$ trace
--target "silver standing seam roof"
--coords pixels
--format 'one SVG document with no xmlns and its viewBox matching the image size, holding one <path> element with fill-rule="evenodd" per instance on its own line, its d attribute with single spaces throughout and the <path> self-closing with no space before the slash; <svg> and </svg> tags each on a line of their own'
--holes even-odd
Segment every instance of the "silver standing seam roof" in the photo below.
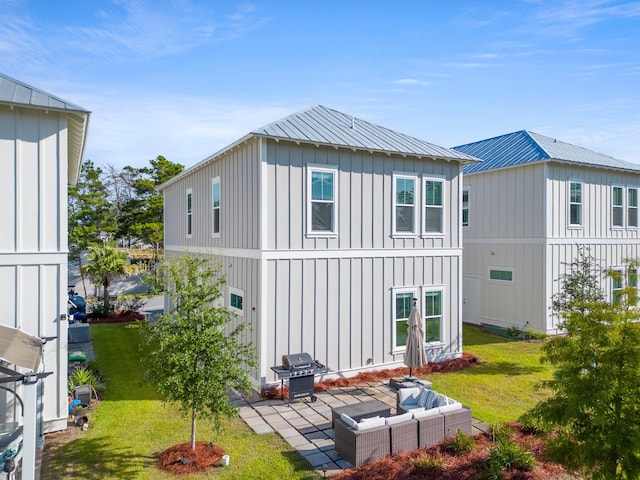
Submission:
<svg viewBox="0 0 640 480">
<path fill-rule="evenodd" d="M 640 165 L 618 159 L 529 131 L 522 130 L 504 135 L 459 146 L 452 149 L 482 159 L 482 163 L 465 166 L 463 172 L 468 174 L 509 167 L 547 161 L 556 161 L 591 167 L 628 171 L 640 172 Z"/>
<path fill-rule="evenodd" d="M 50 94 L 0 73 L 0 104 L 55 111 L 67 112 L 68 144 L 68 184 L 74 185 L 78 181 L 86 139 L 90 111 Z"/>
<path fill-rule="evenodd" d="M 467 154 L 433 144 L 374 124 L 344 113 L 319 105 L 314 105 L 254 130 L 239 140 L 210 156 L 158 187 L 162 189 L 198 169 L 210 163 L 230 149 L 252 137 L 262 137 L 308 144 L 339 147 L 376 152 L 424 157 L 437 158 L 459 162 L 463 164 L 480 162 L 480 160 Z"/>
</svg>

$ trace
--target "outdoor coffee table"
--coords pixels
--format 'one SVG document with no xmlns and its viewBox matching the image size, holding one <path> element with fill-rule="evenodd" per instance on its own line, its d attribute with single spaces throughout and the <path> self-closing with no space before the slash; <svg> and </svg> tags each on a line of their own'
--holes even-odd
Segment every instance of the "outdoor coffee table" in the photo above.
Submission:
<svg viewBox="0 0 640 480">
<path fill-rule="evenodd" d="M 357 421 L 367 417 L 378 416 L 386 417 L 390 416 L 390 406 L 383 402 L 375 399 L 358 403 L 332 408 L 332 426 L 337 418 L 339 418 L 341 414 L 345 414 Z"/>
</svg>

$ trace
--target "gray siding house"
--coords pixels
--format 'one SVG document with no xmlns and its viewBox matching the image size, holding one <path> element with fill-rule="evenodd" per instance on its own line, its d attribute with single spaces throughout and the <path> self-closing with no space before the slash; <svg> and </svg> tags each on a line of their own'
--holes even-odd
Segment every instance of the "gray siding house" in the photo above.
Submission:
<svg viewBox="0 0 640 480">
<path fill-rule="evenodd" d="M 269 367 L 280 364 L 283 354 L 306 352 L 335 371 L 349 376 L 365 369 L 378 369 L 402 365 L 408 317 L 413 297 L 417 298 L 425 321 L 425 350 L 431 362 L 459 356 L 462 352 L 461 308 L 462 261 L 460 205 L 463 165 L 478 161 L 471 156 L 422 141 L 321 106 L 314 106 L 257 129 L 162 185 L 165 199 L 165 255 L 170 256 L 185 253 L 210 256 L 223 264 L 228 286 L 224 303 L 236 314 L 236 322 L 247 323 L 246 340 L 256 346 L 259 366 L 251 375 L 259 386 L 276 380 Z"/>
<path fill-rule="evenodd" d="M 640 184 L 640 165 L 620 160 L 529 131 L 520 131 L 460 146 L 453 149 L 483 159 L 482 163 L 465 167 L 463 195 L 464 279 L 464 320 L 471 323 L 483 323 L 505 327 L 528 328 L 547 333 L 557 333 L 558 319 L 552 315 L 551 306 L 552 297 L 561 287 L 559 280 L 582 247 L 586 248 L 602 269 L 615 269 L 622 266 L 624 258 L 638 258 L 640 254 L 638 199 Z M 603 290 L 612 298 L 619 287 L 609 277 L 603 277 Z"/>
<path fill-rule="evenodd" d="M 54 372 L 40 382 L 37 410 L 43 432 L 65 429 L 67 425 L 67 278 L 67 185 L 77 183 L 89 120 L 89 111 L 0 73 L 0 161 L 3 173 L 0 177 L 0 190 L 2 197 L 0 204 L 0 303 L 2 310 L 0 325 L 17 329 L 32 336 L 47 339 L 37 372 Z M 0 427 L 24 423 L 21 406 L 12 391 L 23 398 L 24 386 L 18 382 L 1 384 L 8 389 L 0 389 Z M 13 370 L 20 368 L 0 358 L 0 365 Z"/>
</svg>

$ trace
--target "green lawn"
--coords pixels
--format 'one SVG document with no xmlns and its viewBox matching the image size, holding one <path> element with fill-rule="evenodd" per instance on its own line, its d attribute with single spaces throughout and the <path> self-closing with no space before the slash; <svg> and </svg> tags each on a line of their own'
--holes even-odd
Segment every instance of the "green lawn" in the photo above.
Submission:
<svg viewBox="0 0 640 480">
<path fill-rule="evenodd" d="M 532 407 L 540 400 L 547 397 L 544 391 L 535 391 L 534 387 L 539 381 L 551 378 L 552 372 L 550 366 L 539 363 L 542 343 L 534 341 L 517 341 L 486 333 L 475 327 L 464 326 L 463 338 L 464 350 L 477 356 L 481 364 L 470 369 L 444 374 L 437 374 L 427 377 L 433 384 L 433 389 L 442 392 L 466 405 L 472 409 L 474 417 L 491 424 L 513 421 Z"/>
<path fill-rule="evenodd" d="M 43 466 L 41 479 L 161 479 L 176 478 L 158 471 L 154 465 L 155 454 L 177 443 L 188 442 L 190 435 L 189 420 L 179 415 L 175 407 L 165 406 L 151 387 L 141 384 L 142 366 L 138 358 L 139 328 L 136 324 L 99 324 L 90 326 L 99 369 L 106 387 L 103 402 L 93 411 L 89 429 L 80 438 L 58 448 L 53 463 Z M 472 408 L 474 416 L 488 423 L 508 422 L 515 420 L 545 395 L 533 389 L 536 382 L 550 377 L 552 371 L 539 363 L 541 343 L 511 340 L 482 332 L 477 328 L 464 326 L 464 349 L 480 358 L 480 365 L 466 370 L 428 376 L 434 388 Z M 230 468 L 217 468 L 214 474 L 189 476 L 188 480 L 213 477 L 223 479 L 320 479 L 319 475 L 309 467 L 302 457 L 276 434 L 256 435 L 240 418 L 223 423 L 223 429 L 217 434 L 206 421 L 199 421 L 197 438 L 219 444 L 231 458 Z"/>
<path fill-rule="evenodd" d="M 90 326 L 98 365 L 106 387 L 103 401 L 93 412 L 89 430 L 78 439 L 58 448 L 53 463 L 42 467 L 42 479 L 157 479 L 176 478 L 156 470 L 153 456 L 172 445 L 190 441 L 190 421 L 178 414 L 175 407 L 165 406 L 150 387 L 141 384 L 142 367 L 138 357 L 139 329 L 136 324 L 98 324 Z M 316 479 L 320 477 L 299 454 L 276 434 L 256 435 L 239 417 L 224 423 L 222 430 L 217 434 L 206 421 L 200 420 L 197 426 L 197 440 L 212 441 L 221 446 L 231 458 L 230 467 L 216 469 L 215 477 L 221 479 Z M 191 475 L 188 480 L 213 477 L 209 475 Z"/>
</svg>

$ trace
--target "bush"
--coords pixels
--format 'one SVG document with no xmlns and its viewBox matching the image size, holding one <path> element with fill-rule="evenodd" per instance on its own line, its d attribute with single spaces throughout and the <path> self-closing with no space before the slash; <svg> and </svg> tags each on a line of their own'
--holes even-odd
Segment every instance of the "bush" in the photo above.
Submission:
<svg viewBox="0 0 640 480">
<path fill-rule="evenodd" d="M 131 296 L 127 296 L 118 299 L 117 305 L 117 309 L 123 311 L 121 312 L 139 313 L 143 307 L 145 303 L 145 299 L 139 295 L 135 295 Z"/>
<path fill-rule="evenodd" d="M 510 440 L 504 438 L 500 438 L 496 440 L 495 446 L 489 449 L 489 471 L 495 473 L 513 469 L 523 471 L 527 471 L 531 470 L 536 466 L 536 462 L 533 453 L 519 446 Z"/>
<path fill-rule="evenodd" d="M 91 305 L 91 316 L 96 318 L 107 317 L 111 316 L 114 310 L 113 309 L 114 305 L 110 302 L 97 302 Z"/>
<path fill-rule="evenodd" d="M 86 368 L 78 368 L 73 371 L 68 380 L 68 395 L 73 396 L 75 387 L 83 385 L 88 385 L 96 392 L 103 389 L 103 385 L 101 384 L 99 376 L 92 369 Z"/>
<path fill-rule="evenodd" d="M 435 473 L 443 470 L 443 466 L 444 464 L 442 459 L 429 456 L 430 455 L 423 455 L 412 459 L 411 463 L 415 470 L 420 473 L 424 474 L 431 473 Z"/>
<path fill-rule="evenodd" d="M 455 437 L 448 442 L 447 448 L 450 452 L 455 453 L 461 453 L 468 452 L 474 449 L 476 445 L 475 439 L 471 436 L 466 435 L 459 430 L 457 430 Z"/>
</svg>

